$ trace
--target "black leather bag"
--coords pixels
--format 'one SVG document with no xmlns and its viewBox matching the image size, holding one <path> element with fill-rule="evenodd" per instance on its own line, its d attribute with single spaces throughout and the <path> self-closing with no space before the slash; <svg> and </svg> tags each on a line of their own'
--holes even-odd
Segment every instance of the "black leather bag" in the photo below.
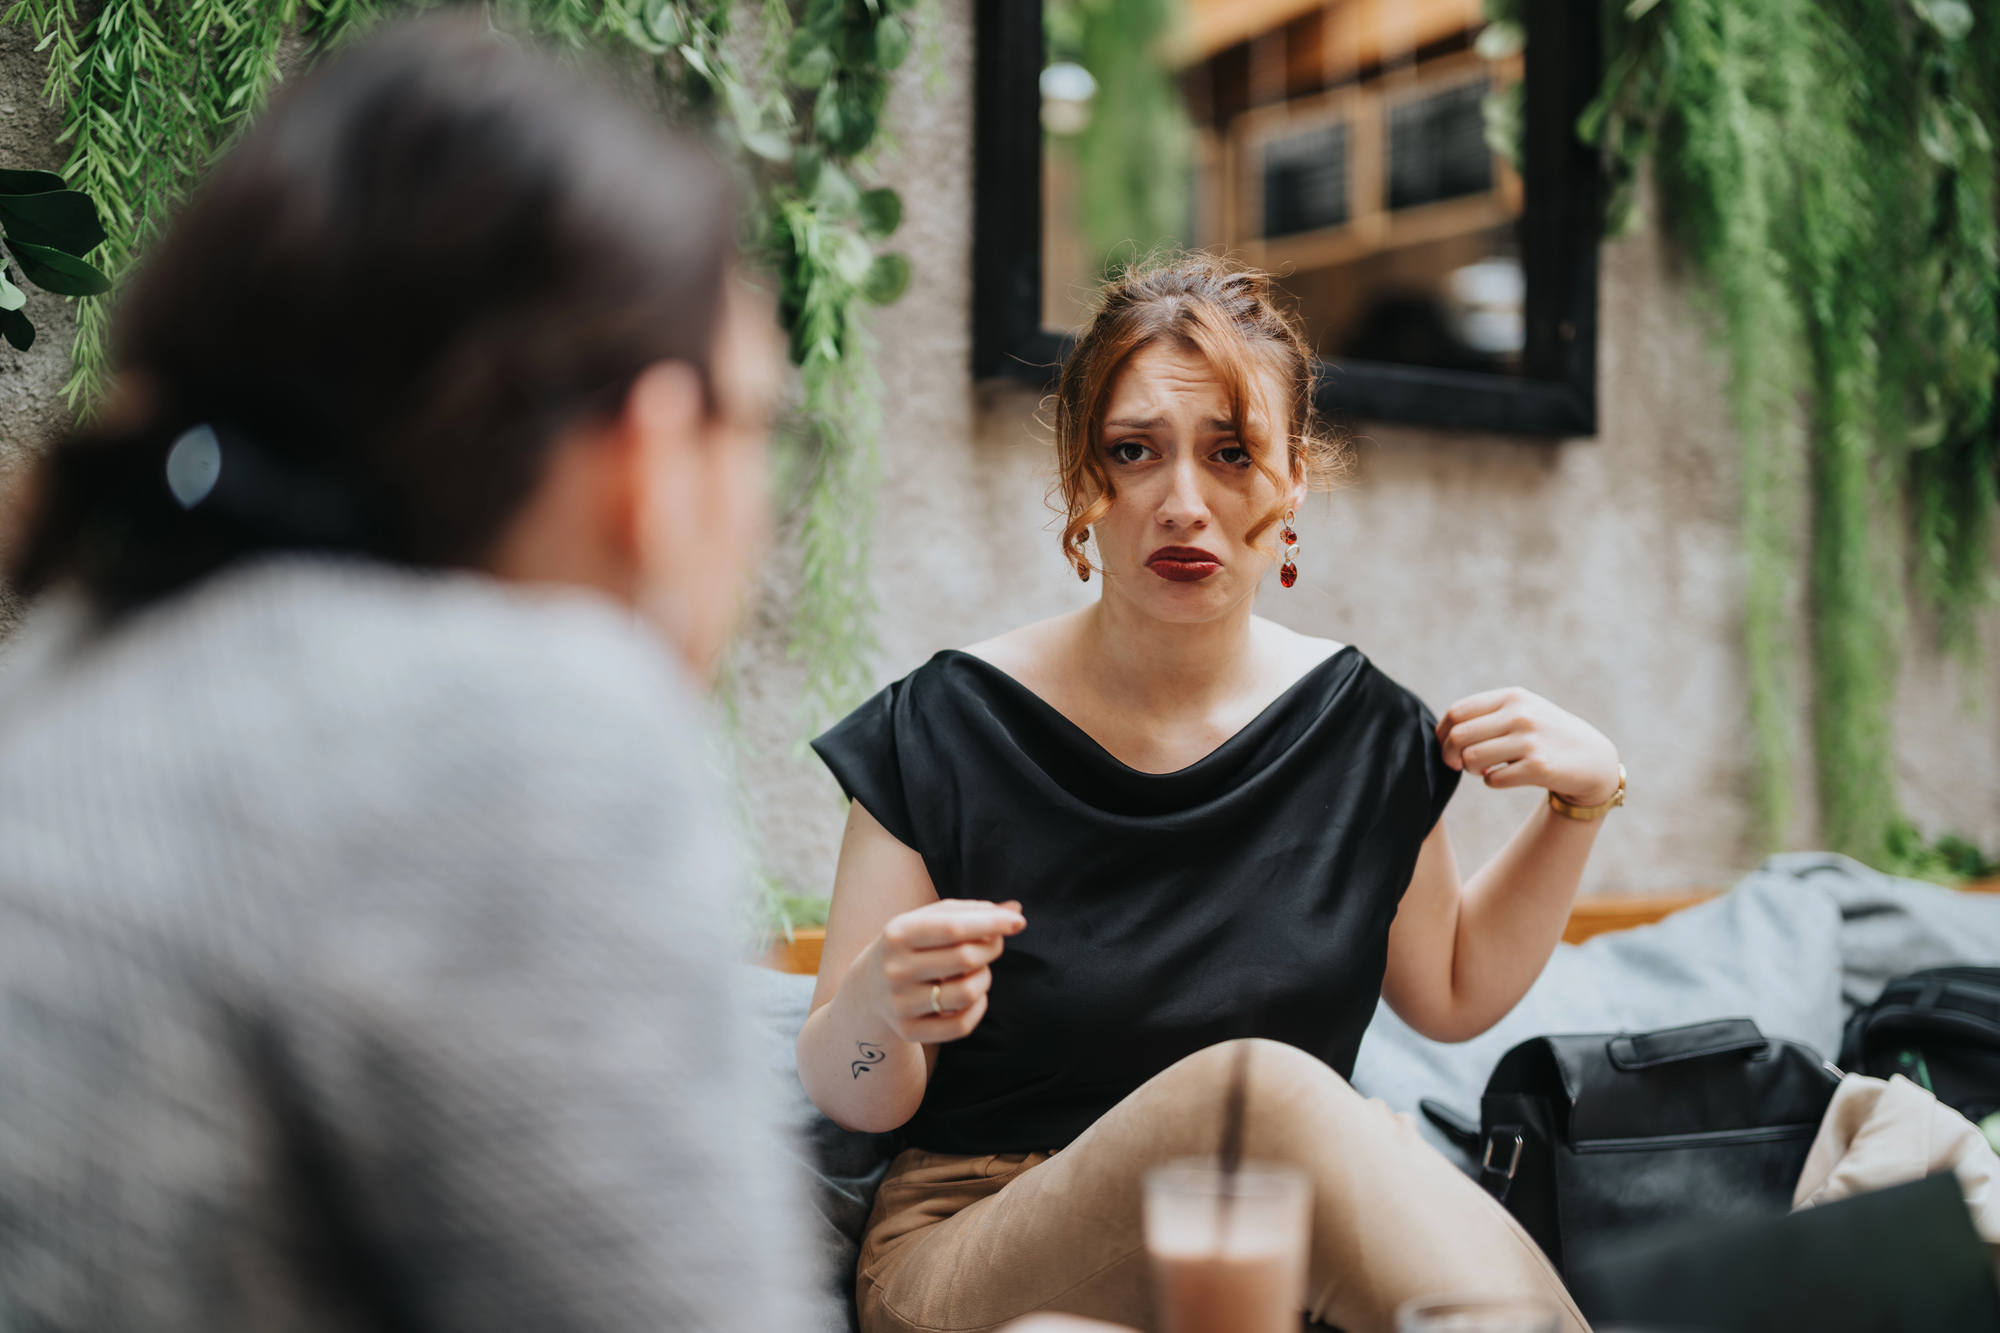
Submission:
<svg viewBox="0 0 2000 1333">
<path fill-rule="evenodd" d="M 1948 967 L 1916 972 L 1889 982 L 1875 1003 L 1857 1012 L 1848 1023 L 1842 1050 L 1841 1067 L 1884 1079 L 1900 1072 L 1976 1123 L 2000 1110 L 2000 968 Z"/>
<path fill-rule="evenodd" d="M 1840 1077 L 1810 1046 L 1765 1038 L 1750 1019 L 1728 1019 L 1648 1033 L 1543 1036 L 1518 1045 L 1503 1057 L 1485 1087 L 1474 1153 L 1481 1183 L 1516 1217 L 1560 1271 L 1602 1243 L 1628 1238 L 1658 1224 L 1786 1212 L 1814 1136 Z M 1425 1114 L 1452 1133 L 1442 1109 L 1426 1103 Z"/>
</svg>

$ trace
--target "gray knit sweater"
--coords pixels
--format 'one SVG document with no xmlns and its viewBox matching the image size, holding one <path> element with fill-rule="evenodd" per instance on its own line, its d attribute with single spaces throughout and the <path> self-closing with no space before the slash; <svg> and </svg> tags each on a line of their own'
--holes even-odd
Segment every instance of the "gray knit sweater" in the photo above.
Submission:
<svg viewBox="0 0 2000 1333">
<path fill-rule="evenodd" d="M 484 579 L 296 557 L 224 574 L 103 634 L 62 604 L 42 609 L 0 658 L 0 1333 L 289 1333 L 293 1330 L 735 1330 L 780 1333 L 807 1321 L 789 1164 L 734 992 L 728 897 L 737 869 L 704 763 L 705 733 L 684 679 L 626 615 L 588 596 L 525 593 Z"/>
</svg>

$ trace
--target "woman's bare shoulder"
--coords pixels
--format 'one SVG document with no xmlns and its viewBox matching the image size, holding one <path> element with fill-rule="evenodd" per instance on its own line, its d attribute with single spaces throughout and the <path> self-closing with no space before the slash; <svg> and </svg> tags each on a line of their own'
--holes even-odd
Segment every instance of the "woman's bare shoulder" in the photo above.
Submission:
<svg viewBox="0 0 2000 1333">
<path fill-rule="evenodd" d="M 1065 652 L 1075 643 L 1080 624 L 1087 611 L 1078 610 L 1028 624 L 966 647 L 961 651 L 984 661 L 1034 689 L 1037 681 L 1054 674 Z"/>
<path fill-rule="evenodd" d="M 1281 674 L 1295 681 L 1348 646 L 1335 640 L 1307 635 L 1259 616 L 1252 617 L 1252 630 L 1260 654 L 1265 660 L 1285 663 L 1285 669 Z"/>
</svg>

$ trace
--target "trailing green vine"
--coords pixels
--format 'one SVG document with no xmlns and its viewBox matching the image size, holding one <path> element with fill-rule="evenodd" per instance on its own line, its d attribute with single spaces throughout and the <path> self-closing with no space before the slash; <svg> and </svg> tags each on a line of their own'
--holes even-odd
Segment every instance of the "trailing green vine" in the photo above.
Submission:
<svg viewBox="0 0 2000 1333">
<path fill-rule="evenodd" d="M 1761 841 L 1778 847 L 1791 818 L 1790 661 L 1809 643 L 1821 833 L 1825 845 L 1893 869 L 1948 862 L 1914 835 L 1897 802 L 1890 713 L 1904 627 L 1900 588 L 1912 581 L 1947 647 L 1972 660 L 1974 613 L 1994 601 L 1993 516 L 2000 473 L 1994 382 L 2000 373 L 2000 265 L 1996 265 L 1995 128 L 2000 125 L 2000 22 L 1956 0 L 1617 0 L 1607 5 L 1607 72 L 1602 92 L 1578 128 L 1604 148 L 1612 179 L 1611 229 L 1630 224 L 1641 164 L 1653 162 L 1671 229 L 1708 275 L 1727 327 L 1736 414 L 1744 437 L 1743 498 L 1748 571 L 1746 621 Z M 1790 625 L 1795 495 L 1804 496 L 1810 626 L 1801 634 Z"/>
<path fill-rule="evenodd" d="M 851 708 L 866 688 L 872 612 L 867 574 L 880 409 L 859 307 L 896 300 L 909 279 L 908 261 L 874 248 L 900 225 L 901 202 L 890 189 L 863 190 L 855 182 L 856 165 L 876 141 L 890 74 L 911 50 L 910 0 L 807 0 L 796 15 L 782 0 L 492 0 L 481 7 L 498 40 L 519 33 L 649 70 L 670 113 L 700 120 L 756 188 L 755 245 L 774 270 L 793 359 L 800 369 L 803 420 L 816 441 L 802 498 L 803 583 L 792 626 L 792 652 L 805 663 L 804 722 L 814 728 Z M 262 105 L 280 75 L 280 52 L 294 34 L 316 52 L 330 49 L 382 18 L 435 6 L 438 0 L 104 0 L 93 9 L 78 0 L 16 0 L 7 18 L 28 23 L 49 60 L 45 95 L 63 111 L 64 179 L 102 205 L 107 236 L 97 259 L 115 279 L 131 270 L 215 157 Z M 105 386 L 108 305 L 87 298 L 79 303 L 69 401 L 85 411 Z M 745 15 L 754 23 L 747 40 L 731 35 L 732 22 Z"/>
</svg>

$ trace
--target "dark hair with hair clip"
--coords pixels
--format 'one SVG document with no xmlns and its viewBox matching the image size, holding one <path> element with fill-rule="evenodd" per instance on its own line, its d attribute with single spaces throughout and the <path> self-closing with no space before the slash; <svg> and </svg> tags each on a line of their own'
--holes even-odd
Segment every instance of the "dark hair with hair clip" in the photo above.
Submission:
<svg viewBox="0 0 2000 1333">
<path fill-rule="evenodd" d="M 706 375 L 734 261 L 735 190 L 707 155 L 543 56 L 508 49 L 460 18 L 403 24 L 337 58 L 281 100 L 217 168 L 126 295 L 114 333 L 115 389 L 100 415 L 43 459 L 35 507 L 10 574 L 25 594 L 70 580 L 112 612 L 164 596 L 251 552 L 297 547 L 341 548 L 415 565 L 470 565 L 482 559 L 540 482 L 554 441 L 569 427 L 617 412 L 635 375 L 660 360 L 685 361 Z M 165 460 L 192 430 L 199 455 L 222 470 L 199 495 L 169 487 Z"/>
</svg>

